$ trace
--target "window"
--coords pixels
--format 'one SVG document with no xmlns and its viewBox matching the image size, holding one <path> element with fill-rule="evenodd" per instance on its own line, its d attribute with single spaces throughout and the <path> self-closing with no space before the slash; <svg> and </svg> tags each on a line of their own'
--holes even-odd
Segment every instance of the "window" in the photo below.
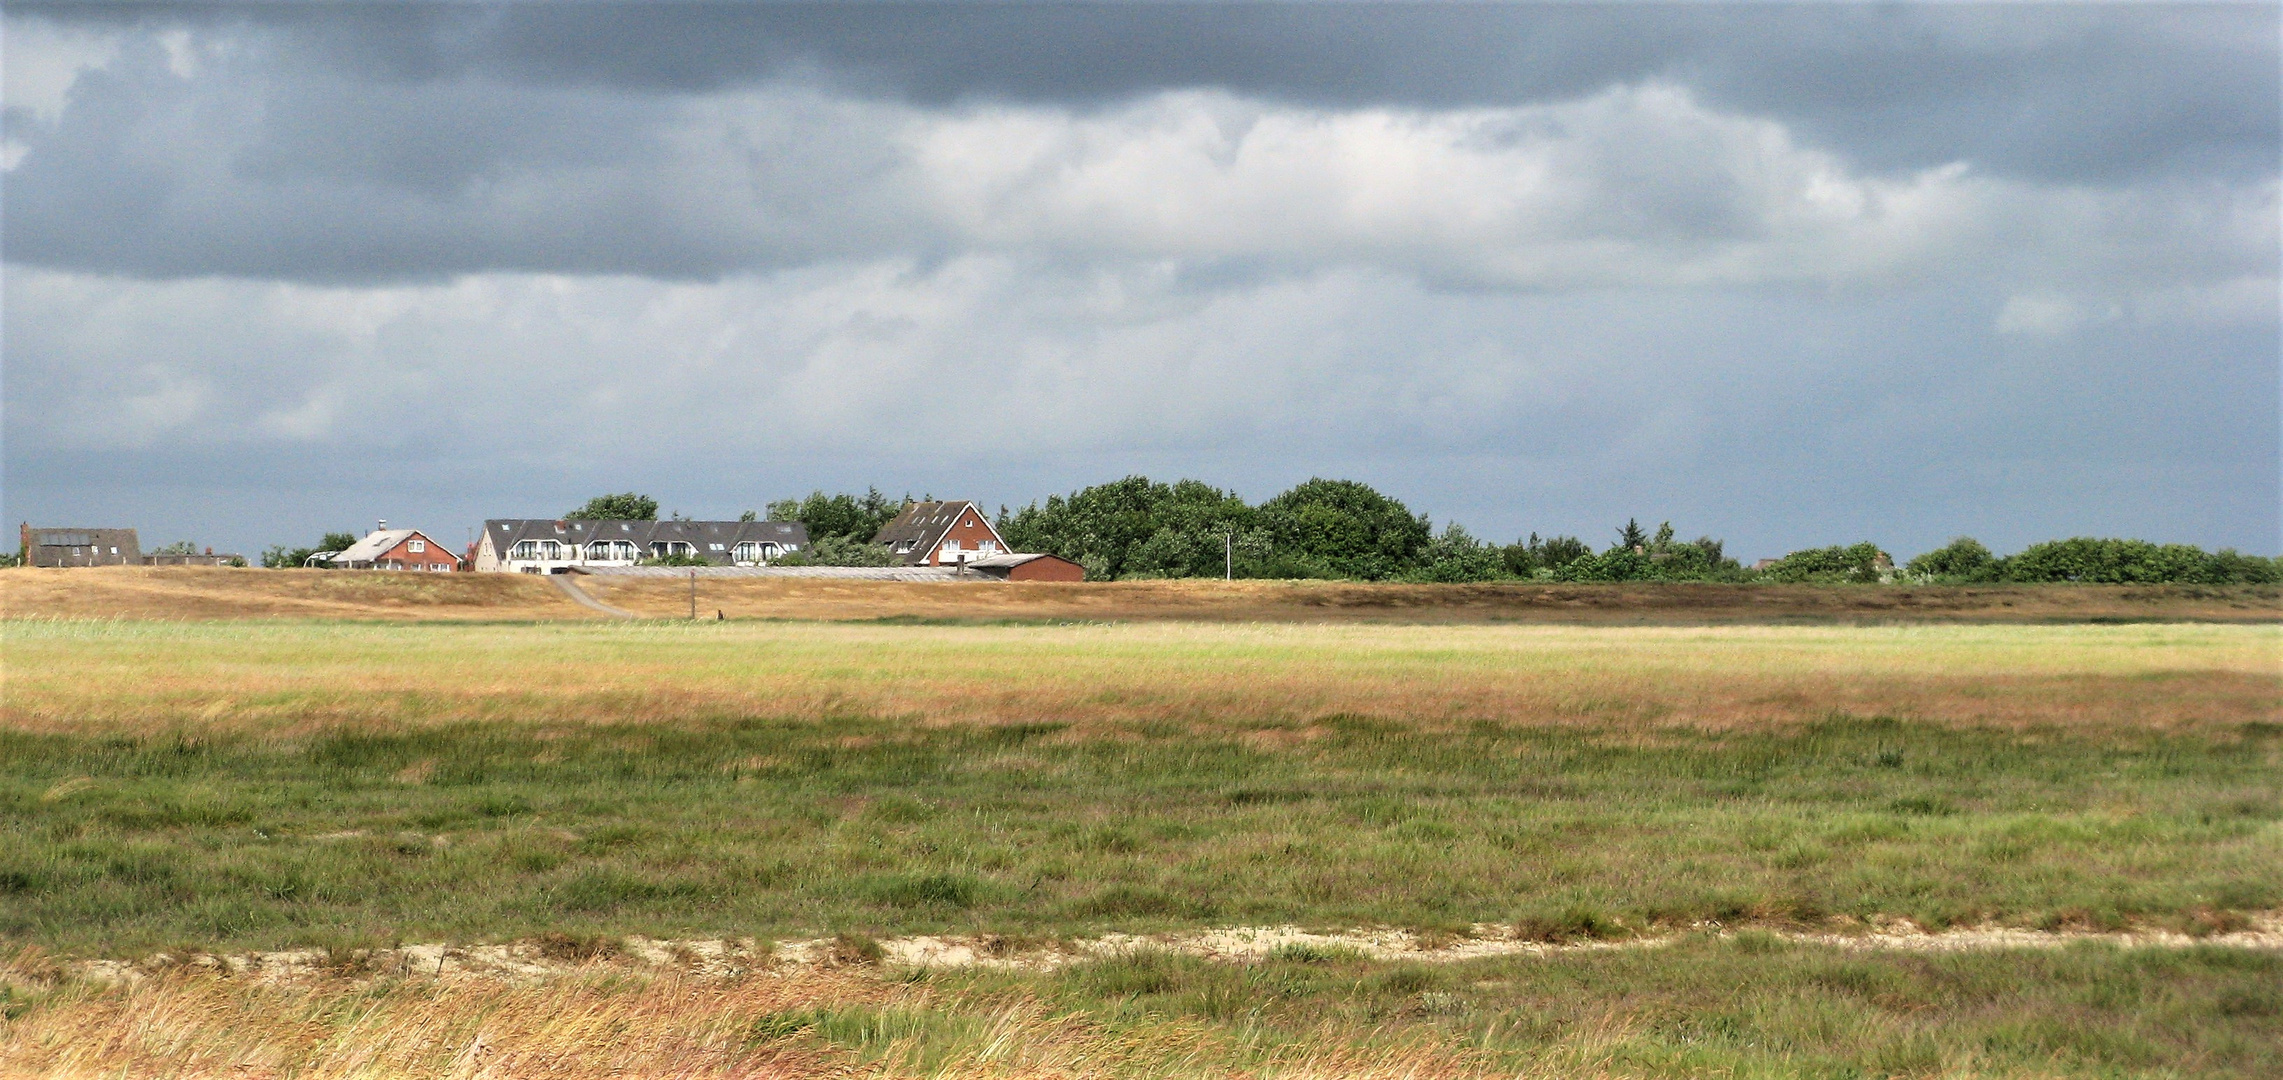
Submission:
<svg viewBox="0 0 2283 1080">
<path fill-rule="evenodd" d="M 418 539 L 414 539 L 408 542 L 407 548 L 410 553 L 420 553 L 425 552 L 426 548 L 425 541 Z"/>
<path fill-rule="evenodd" d="M 690 556 L 695 554 L 695 546 L 689 542 L 675 541 L 666 542 L 654 541 L 650 544 L 652 557 L 666 557 L 676 555 Z"/>
<path fill-rule="evenodd" d="M 709 543 L 709 549 L 714 552 L 721 552 L 725 550 L 725 546 L 721 543 Z"/>
<path fill-rule="evenodd" d="M 636 556 L 636 547 L 631 541 L 611 540 L 609 541 L 598 541 L 587 546 L 587 558 L 591 560 L 608 561 L 633 561 Z"/>
<path fill-rule="evenodd" d="M 555 560 L 563 558 L 563 547 L 559 542 L 552 540 L 523 540 L 514 545 L 510 552 L 509 558 L 519 560 Z"/>
</svg>

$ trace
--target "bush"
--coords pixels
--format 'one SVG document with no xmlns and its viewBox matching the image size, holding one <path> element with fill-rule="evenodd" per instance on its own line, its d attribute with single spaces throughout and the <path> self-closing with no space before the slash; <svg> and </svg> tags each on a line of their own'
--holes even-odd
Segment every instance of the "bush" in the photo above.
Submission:
<svg viewBox="0 0 2283 1080">
<path fill-rule="evenodd" d="M 1430 582 L 1476 582 L 1500 579 L 1508 576 L 1502 549 L 1477 540 L 1461 526 L 1454 523 L 1446 527 L 1441 535 L 1429 542 L 1422 554 L 1423 566 L 1405 575 L 1406 580 Z"/>
<path fill-rule="evenodd" d="M 1834 546 L 1793 552 L 1760 572 L 1765 580 L 1789 583 L 1814 582 L 1878 583 L 1891 574 L 1892 566 L 1890 558 L 1873 543 L 1865 542 L 1847 546 Z"/>
<path fill-rule="evenodd" d="M 1671 523 L 1663 522 L 1653 537 L 1642 532 L 1635 521 L 1630 520 L 1618 530 L 1617 542 L 1602 554 L 1581 553 L 1566 562 L 1549 567 L 1549 576 L 1556 580 L 1577 582 L 1734 580 L 1742 576 L 1741 567 L 1724 553 L 1724 541 L 1705 536 L 1693 541 L 1676 541 Z M 1549 543 L 1545 548 L 1550 555 L 1556 545 Z M 1582 550 L 1583 543 L 1569 540 Z"/>
<path fill-rule="evenodd" d="M 1972 581 L 1988 580 L 1995 572 L 1995 561 L 1991 553 L 1984 545 L 1970 537 L 1961 536 L 1954 539 L 1944 547 L 1920 554 L 1909 561 L 1905 568 L 1913 575 L 1926 578 Z"/>
<path fill-rule="evenodd" d="M 1501 550 L 1502 557 L 1507 573 L 1516 577 L 1531 577 L 1544 570 L 1548 575 L 1578 559 L 1592 555 L 1590 547 L 1574 536 L 1557 536 L 1543 540 L 1534 532 L 1526 538 Z"/>
<path fill-rule="evenodd" d="M 2000 580 L 2029 583 L 2042 582 L 2226 584 L 2265 584 L 2280 580 L 2275 560 L 2243 556 L 2229 548 L 2212 554 L 2192 545 L 2175 544 L 2159 545 L 2147 541 L 2082 537 L 2036 544 L 2001 561 L 1995 574 Z"/>
</svg>

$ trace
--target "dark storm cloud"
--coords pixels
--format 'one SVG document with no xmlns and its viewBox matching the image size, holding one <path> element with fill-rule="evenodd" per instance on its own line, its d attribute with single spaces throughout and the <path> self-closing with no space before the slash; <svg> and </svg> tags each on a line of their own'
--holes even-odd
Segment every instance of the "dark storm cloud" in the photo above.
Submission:
<svg viewBox="0 0 2283 1080">
<path fill-rule="evenodd" d="M 734 5 L 662 3 L 9 6 L 5 147 L 6 498 L 22 517 L 122 521 L 252 548 L 375 515 L 448 527 L 496 514 L 550 514 L 594 491 L 640 487 L 723 514 L 818 485 L 924 490 L 1016 502 L 1139 469 L 1238 485 L 1256 499 L 1314 473 L 1355 475 L 1489 534 L 1599 529 L 1635 513 L 1729 536 L 1755 553 L 1870 536 L 1907 552 L 1967 530 L 2001 546 L 2080 531 L 2274 548 L 2277 525 L 2277 9 L 2273 6 L 1294 6 Z"/>
<path fill-rule="evenodd" d="M 1573 5 L 623 4 L 586 3 L 491 6 L 301 5 L 128 8 L 12 4 L 16 13 L 69 20 L 259 24 L 290 36 L 299 50 L 366 78 L 393 84 L 481 79 L 652 93 L 702 93 L 796 75 L 926 104 L 976 98 L 1083 104 L 1171 88 L 1209 87 L 1303 104 L 1444 107 L 1512 104 L 1580 96 L 1614 84 L 1669 78 L 1693 87 L 1712 104 L 1775 116 L 1870 168 L 1912 168 L 1965 159 L 1986 170 L 2044 180 L 2107 182 L 2152 171 L 2260 174 L 2272 171 L 2280 122 L 2275 5 Z"/>
</svg>

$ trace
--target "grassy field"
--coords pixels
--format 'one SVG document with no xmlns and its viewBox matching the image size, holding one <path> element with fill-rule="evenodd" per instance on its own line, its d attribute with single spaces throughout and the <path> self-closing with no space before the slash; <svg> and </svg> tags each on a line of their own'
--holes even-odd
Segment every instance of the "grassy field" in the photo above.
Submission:
<svg viewBox="0 0 2283 1080">
<path fill-rule="evenodd" d="M 1624 1075 L 2271 1075 L 2280 1060 L 2276 954 L 2232 948 L 1887 955 L 1689 933 L 1702 923 L 1839 930 L 1900 916 L 1925 924 L 2224 931 L 2283 904 L 2283 630 L 2271 624 L 1620 627 L 1368 624 L 524 623 L 17 621 L 2 623 L 7 675 L 0 707 L 0 938 L 20 952 L 0 972 L 0 1073 L 249 1075 L 709 1075 Z M 1482 923 L 1543 941 L 1617 941 L 1681 932 L 1677 945 L 1421 966 L 1314 952 L 1243 966 L 1151 953 L 1043 972 L 844 970 L 724 980 L 616 968 L 536 984 L 360 977 L 293 986 L 184 974 L 111 989 L 57 977 L 48 958 L 427 941 L 993 933 L 1015 940 L 1285 923 L 1321 927 L 1397 926 L 1453 938 Z"/>
<path fill-rule="evenodd" d="M 2182 621 L 2272 623 L 2283 617 L 2283 586 L 1848 586 L 1684 584 L 1543 584 L 1425 585 L 1316 581 L 1141 581 L 1085 584 L 911 583 L 771 578 L 707 578 L 699 583 L 698 606 L 703 618 L 827 620 L 910 619 L 970 622 L 991 620 L 1438 623 L 1509 622 L 1604 625 L 1919 622 L 2061 623 Z M 601 617 L 538 576 L 170 567 L 85 569 L 12 569 L 0 573 L 0 609 L 10 618 L 109 618 L 143 620 L 282 618 L 400 621 L 583 621 Z M 613 605 L 651 618 L 687 618 L 688 585 L 680 580 L 580 577 L 583 588 Z"/>
</svg>

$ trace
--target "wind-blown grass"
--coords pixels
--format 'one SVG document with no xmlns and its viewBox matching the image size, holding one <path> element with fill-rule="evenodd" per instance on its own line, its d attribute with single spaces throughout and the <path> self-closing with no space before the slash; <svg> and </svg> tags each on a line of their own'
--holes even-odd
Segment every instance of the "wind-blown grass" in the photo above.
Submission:
<svg viewBox="0 0 2283 1080">
<path fill-rule="evenodd" d="M 29 958 L 0 968 L 12 1018 L 0 1021 L 0 1069 L 14 1075 L 393 1077 L 984 1076 L 1151 1077 L 1598 1077 L 2269 1076 L 2283 1069 L 2283 956 L 2217 947 L 2165 952 L 2090 945 L 2052 952 L 1886 955 L 1797 946 L 1752 936 L 1691 940 L 1656 950 L 1558 955 L 1426 966 L 1305 955 L 1240 966 L 1144 952 L 1038 974 L 987 971 L 881 972 L 844 969 L 718 979 L 600 965 L 554 980 L 343 978 L 298 985 L 182 974 L 111 988 L 51 979 Z"/>
</svg>

